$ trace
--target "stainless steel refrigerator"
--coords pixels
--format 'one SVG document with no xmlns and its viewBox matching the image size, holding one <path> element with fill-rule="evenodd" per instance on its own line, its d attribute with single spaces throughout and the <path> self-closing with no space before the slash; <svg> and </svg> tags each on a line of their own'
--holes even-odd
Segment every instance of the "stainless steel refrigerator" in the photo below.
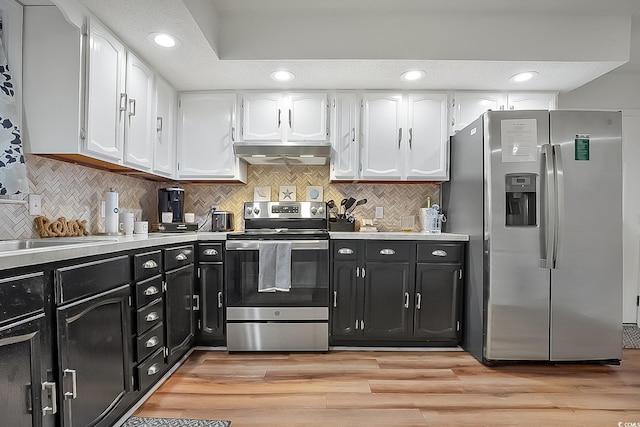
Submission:
<svg viewBox="0 0 640 427">
<path fill-rule="evenodd" d="M 619 362 L 622 356 L 622 179 L 621 112 L 570 111 L 488 111 L 451 138 L 450 181 L 442 185 L 442 202 L 447 218 L 447 231 L 470 234 L 467 257 L 463 341 L 464 348 L 484 363 L 522 360 Z"/>
</svg>

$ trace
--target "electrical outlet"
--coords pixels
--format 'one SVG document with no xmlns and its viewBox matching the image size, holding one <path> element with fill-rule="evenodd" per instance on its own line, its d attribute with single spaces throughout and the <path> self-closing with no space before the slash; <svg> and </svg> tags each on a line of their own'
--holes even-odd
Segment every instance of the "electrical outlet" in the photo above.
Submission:
<svg viewBox="0 0 640 427">
<path fill-rule="evenodd" d="M 379 206 L 378 205 L 375 209 L 375 218 L 378 219 L 383 219 L 384 215 L 383 211 L 383 207 Z"/>
<path fill-rule="evenodd" d="M 42 211 L 42 196 L 40 195 L 33 194 L 29 194 L 28 198 L 29 214 L 30 215 L 34 216 L 39 215 L 41 215 Z"/>
</svg>

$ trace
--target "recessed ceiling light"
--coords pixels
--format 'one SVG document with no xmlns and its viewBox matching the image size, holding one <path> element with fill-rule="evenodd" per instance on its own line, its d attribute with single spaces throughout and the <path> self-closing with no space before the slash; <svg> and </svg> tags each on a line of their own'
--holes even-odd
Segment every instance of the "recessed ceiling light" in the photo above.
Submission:
<svg viewBox="0 0 640 427">
<path fill-rule="evenodd" d="M 406 81 L 415 81 L 423 79 L 425 76 L 425 72 L 421 70 L 410 70 L 408 71 L 407 71 L 401 75 L 401 79 L 405 80 Z"/>
<path fill-rule="evenodd" d="M 293 80 L 296 76 L 294 74 L 288 71 L 280 70 L 281 71 L 276 71 L 271 73 L 270 75 L 271 79 L 282 82 L 287 81 Z"/>
<path fill-rule="evenodd" d="M 510 82 L 519 83 L 525 82 L 532 79 L 533 78 L 539 73 L 535 71 L 528 71 L 526 72 L 519 73 L 513 76 L 509 79 Z"/>
<path fill-rule="evenodd" d="M 177 40 L 172 36 L 166 33 L 152 33 L 149 37 L 155 44 L 159 46 L 169 48 L 177 46 Z"/>
</svg>

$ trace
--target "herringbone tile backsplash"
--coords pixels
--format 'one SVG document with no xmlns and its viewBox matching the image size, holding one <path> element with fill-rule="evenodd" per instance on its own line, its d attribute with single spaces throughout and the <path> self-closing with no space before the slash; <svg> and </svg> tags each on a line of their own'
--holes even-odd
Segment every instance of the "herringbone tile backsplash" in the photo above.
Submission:
<svg viewBox="0 0 640 427">
<path fill-rule="evenodd" d="M 119 193 L 119 203 L 121 211 L 136 212 L 136 218 L 157 222 L 157 189 L 169 185 L 178 185 L 185 189 L 185 211 L 194 212 L 199 223 L 204 225 L 203 230 L 210 231 L 210 222 L 204 223 L 212 206 L 235 213 L 235 230 L 243 230 L 242 212 L 243 202 L 253 200 L 254 186 L 271 186 L 271 200 L 278 200 L 279 186 L 295 186 L 298 201 L 306 200 L 306 186 L 322 186 L 325 201 L 332 199 L 339 203 L 344 198 L 368 199 L 368 203 L 357 208 L 354 212 L 357 219 L 374 218 L 376 205 L 384 208 L 384 218 L 375 223 L 380 231 L 394 231 L 400 229 L 400 217 L 406 215 L 416 215 L 416 229 L 420 227 L 417 215 L 420 207 L 425 207 L 428 195 L 435 203 L 439 198 L 439 185 L 428 183 L 331 183 L 329 179 L 329 168 L 325 166 L 248 166 L 248 184 L 222 183 L 194 184 L 170 182 L 165 184 L 108 172 L 32 155 L 26 155 L 31 194 L 42 194 L 42 215 L 52 219 L 60 218 L 87 220 L 87 228 L 94 234 L 104 231 L 104 220 L 100 215 L 100 206 L 106 192 L 111 188 Z M 33 222 L 34 217 L 29 215 L 27 205 L 0 204 L 0 239 L 31 238 L 37 236 Z"/>
</svg>

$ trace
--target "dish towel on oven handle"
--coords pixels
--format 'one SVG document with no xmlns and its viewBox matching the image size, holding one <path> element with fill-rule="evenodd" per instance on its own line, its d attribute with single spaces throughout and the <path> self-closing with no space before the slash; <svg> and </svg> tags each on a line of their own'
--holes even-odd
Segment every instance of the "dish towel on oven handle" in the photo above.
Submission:
<svg viewBox="0 0 640 427">
<path fill-rule="evenodd" d="M 289 292 L 291 287 L 291 242 L 259 242 L 259 263 L 258 292 Z"/>
</svg>

